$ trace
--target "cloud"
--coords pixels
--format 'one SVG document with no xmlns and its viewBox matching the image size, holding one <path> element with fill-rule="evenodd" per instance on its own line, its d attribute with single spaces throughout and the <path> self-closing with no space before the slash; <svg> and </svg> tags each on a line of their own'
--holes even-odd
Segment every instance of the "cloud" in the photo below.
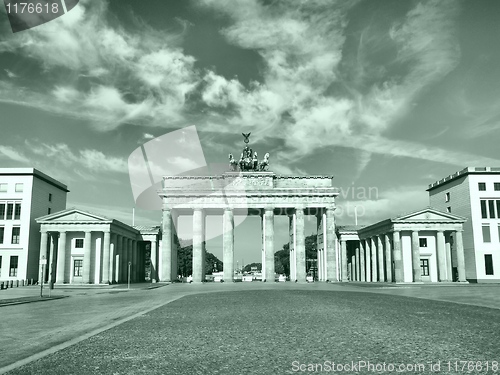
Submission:
<svg viewBox="0 0 500 375">
<path fill-rule="evenodd" d="M 25 163 L 29 161 L 23 154 L 13 148 L 9 146 L 6 146 L 0 145 L 0 157 L 19 162 L 21 162 Z"/>
<path fill-rule="evenodd" d="M 128 173 L 128 168 L 126 160 L 108 155 L 106 155 L 100 151 L 93 149 L 85 149 L 74 152 L 67 144 L 61 143 L 51 145 L 43 143 L 36 144 L 26 141 L 29 150 L 37 157 L 43 156 L 51 160 L 54 165 L 59 164 L 66 167 L 79 168 L 83 168 L 88 171 L 93 172 L 105 172 Z"/>
<path fill-rule="evenodd" d="M 459 1 L 430 1 L 418 3 L 394 23 L 367 27 L 362 33 L 354 65 L 348 58 L 349 51 L 346 47 L 346 29 L 353 3 L 323 2 L 303 2 L 299 6 L 283 2 L 275 2 L 266 5 L 257 1 L 222 1 L 204 0 L 203 5 L 230 18 L 231 24 L 220 32 L 229 42 L 241 48 L 254 50 L 261 56 L 263 65 L 262 80 L 245 87 L 236 79 L 227 79 L 213 72 L 206 73 L 202 90 L 202 99 L 209 107 L 211 116 L 222 118 L 219 122 L 211 120 L 208 126 L 210 131 L 223 132 L 227 123 L 251 130 L 255 142 L 271 135 L 285 140 L 285 145 L 292 149 L 291 157 L 298 158 L 311 153 L 319 147 L 340 146 L 352 147 L 361 151 L 358 161 L 359 174 L 366 167 L 372 153 L 418 158 L 452 164 L 467 165 L 472 160 L 496 164 L 494 159 L 434 147 L 412 141 L 390 138 L 390 132 L 411 109 L 414 101 L 430 86 L 444 77 L 456 67 L 461 56 L 457 35 L 457 17 L 460 10 Z M 381 52 L 384 56 L 381 64 Z"/>
<path fill-rule="evenodd" d="M 184 54 L 179 47 L 175 32 L 163 35 L 137 19 L 126 29 L 115 22 L 110 23 L 107 12 L 107 2 L 82 0 L 72 11 L 61 17 L 26 32 L 0 37 L 0 52 L 8 51 L 37 61 L 42 69 L 40 82 L 51 81 L 52 88 L 39 84 L 34 78 L 27 90 L 21 86 L 11 86 L 11 90 L 4 89 L 0 84 L 0 101 L 35 107 L 48 111 L 88 120 L 99 130 L 109 130 L 125 123 L 132 123 L 160 125 L 181 119 L 186 96 L 193 90 L 198 81 L 193 67 L 194 58 Z M 52 96 L 45 94 L 48 90 Z"/>
<path fill-rule="evenodd" d="M 40 62 L 44 75 L 54 85 L 48 88 L 43 85 L 26 88 L 9 81 L 0 81 L 0 101 L 33 107 L 68 116 L 86 119 L 100 130 L 111 130 L 125 123 L 164 127 L 183 126 L 195 120 L 200 130 L 209 133 L 226 133 L 241 130 L 252 131 L 252 142 L 259 142 L 271 134 L 291 150 L 289 157 L 300 158 L 321 147 L 345 146 L 360 150 L 357 169 L 361 172 L 368 162 L 370 153 L 421 158 L 447 162 L 466 159 L 493 160 L 475 155 L 463 155 L 458 151 L 440 149 L 411 141 L 394 139 L 390 134 L 424 91 L 457 67 L 460 57 L 456 23 L 460 8 L 458 1 L 427 1 L 418 3 L 405 14 L 395 16 L 393 23 L 377 21 L 359 30 L 359 42 L 353 50 L 346 41 L 352 44 L 355 32 L 348 31 L 347 27 L 358 2 L 327 1 L 271 2 L 232 0 L 206 0 L 196 4 L 206 10 L 211 10 L 224 16 L 227 22 L 221 33 L 227 42 L 239 48 L 254 50 L 261 57 L 260 78 L 245 85 L 236 78 L 227 78 L 210 69 L 199 70 L 194 59 L 179 46 L 188 24 L 180 21 L 178 32 L 160 33 L 138 18 L 125 28 L 109 20 L 106 2 L 83 1 L 66 15 L 32 30 L 0 39 L 0 51 L 9 51 Z M 496 129 L 496 123 L 490 121 L 476 132 L 481 134 Z M 453 154 L 458 158 L 446 158 L 446 153 Z"/>
<path fill-rule="evenodd" d="M 16 78 L 19 76 L 17 75 L 11 71 L 7 69 L 4 69 L 4 71 L 5 71 L 8 78 Z"/>
</svg>

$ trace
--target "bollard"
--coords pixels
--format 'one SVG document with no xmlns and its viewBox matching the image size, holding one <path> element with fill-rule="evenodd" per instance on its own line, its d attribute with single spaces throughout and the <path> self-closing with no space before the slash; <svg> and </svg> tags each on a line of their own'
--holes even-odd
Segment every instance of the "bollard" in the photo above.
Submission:
<svg viewBox="0 0 500 375">
<path fill-rule="evenodd" d="M 13 280 L 10 280 L 10 288 L 13 288 Z"/>
<path fill-rule="evenodd" d="M 31 278 L 30 283 L 30 285 L 34 286 L 32 285 L 34 285 L 33 282 L 33 278 Z"/>
<path fill-rule="evenodd" d="M 16 287 L 19 287 L 19 280 L 16 280 L 15 285 L 16 283 Z"/>
<path fill-rule="evenodd" d="M 24 287 L 25 285 L 25 280 L 23 280 L 25 279 L 21 280 L 21 286 Z"/>
<path fill-rule="evenodd" d="M 0 290 L 3 290 L 4 288 L 4 282 L 1 282 L 0 285 Z"/>
</svg>

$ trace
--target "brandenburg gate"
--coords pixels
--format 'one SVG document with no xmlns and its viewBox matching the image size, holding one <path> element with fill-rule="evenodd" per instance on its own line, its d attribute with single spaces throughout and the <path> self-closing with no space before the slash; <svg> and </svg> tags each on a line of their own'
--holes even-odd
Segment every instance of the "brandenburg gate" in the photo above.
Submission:
<svg viewBox="0 0 500 375">
<path fill-rule="evenodd" d="M 322 176 L 292 177 L 279 176 L 267 170 L 269 163 L 269 153 L 262 161 L 258 161 L 255 153 L 246 145 L 238 163 L 230 153 L 230 170 L 219 175 L 203 176 L 164 176 L 162 189 L 159 194 L 163 201 L 162 208 L 162 231 L 161 262 L 159 280 L 164 281 L 171 281 L 177 277 L 177 250 L 173 240 L 174 228 L 177 228 L 179 215 L 188 215 L 192 217 L 193 227 L 192 235 L 193 247 L 193 282 L 202 282 L 205 278 L 205 250 L 204 246 L 205 234 L 205 215 L 219 215 L 222 221 L 224 281 L 231 282 L 234 276 L 234 219 L 236 215 L 260 216 L 262 232 L 262 263 L 263 281 L 275 281 L 274 252 L 274 224 L 276 215 L 285 215 L 289 217 L 290 251 L 290 281 L 306 282 L 305 225 L 305 215 L 313 215 L 317 217 L 318 239 L 318 253 L 317 257 L 318 277 L 320 281 L 338 281 L 337 265 L 339 261 L 337 252 L 334 214 L 335 200 L 339 193 L 333 185 L 332 177 Z M 158 256 L 152 253 L 152 263 L 157 262 Z M 247 144 L 249 135 L 244 135 Z"/>
</svg>

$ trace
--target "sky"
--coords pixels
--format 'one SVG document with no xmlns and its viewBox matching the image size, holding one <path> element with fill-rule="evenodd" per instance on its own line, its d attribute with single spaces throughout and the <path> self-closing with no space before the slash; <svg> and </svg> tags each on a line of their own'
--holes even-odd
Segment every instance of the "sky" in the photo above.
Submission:
<svg viewBox="0 0 500 375">
<path fill-rule="evenodd" d="M 134 201 L 127 162 L 130 154 L 144 143 L 173 131 L 195 125 L 207 163 L 226 163 L 228 153 L 239 155 L 243 145 L 241 133 L 251 132 L 251 147 L 261 155 L 270 152 L 270 170 L 280 175 L 330 175 L 341 192 L 337 200 L 337 225 L 355 224 L 354 206 L 359 224 L 368 224 L 428 206 L 428 184 L 468 166 L 500 166 L 498 147 L 500 123 L 500 2 L 496 0 L 367 0 L 363 1 L 329 0 L 266 1 L 246 0 L 121 0 L 99 1 L 81 0 L 75 8 L 58 18 L 29 30 L 12 33 L 3 4 L 0 8 L 0 167 L 34 167 L 68 185 L 68 206 L 102 214 L 131 224 Z M 260 261 L 260 222 L 251 216 L 235 229 L 235 259 L 244 263 Z M 160 225 L 161 212 L 136 208 L 135 224 Z M 287 219 L 276 218 L 275 249 L 287 242 Z M 207 250 L 222 258 L 222 238 L 210 239 Z M 307 217 L 306 234 L 315 233 L 315 219 Z M 181 218 L 181 225 L 190 226 L 186 218 Z"/>
</svg>

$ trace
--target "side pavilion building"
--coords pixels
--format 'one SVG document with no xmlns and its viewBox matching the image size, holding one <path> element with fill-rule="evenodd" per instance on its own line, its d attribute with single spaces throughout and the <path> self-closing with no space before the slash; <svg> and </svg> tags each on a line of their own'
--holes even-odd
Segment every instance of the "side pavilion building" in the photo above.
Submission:
<svg viewBox="0 0 500 375">
<path fill-rule="evenodd" d="M 53 283 L 98 284 L 127 283 L 130 262 L 130 281 L 145 281 L 147 271 L 154 276 L 156 270 L 145 269 L 146 260 L 145 255 L 147 250 L 151 250 L 151 254 L 157 254 L 160 234 L 159 227 L 133 227 L 114 219 L 75 208 L 71 208 L 35 219 L 40 226 L 41 237 L 40 248 L 40 258 L 44 274 L 44 281 Z"/>
<path fill-rule="evenodd" d="M 460 282 L 466 282 L 464 249 L 462 235 L 465 218 L 429 207 L 412 213 L 385 220 L 357 229 L 342 229 L 338 231 L 341 253 L 347 253 L 346 262 L 350 262 L 342 267 L 351 270 L 349 279 L 352 281 L 409 283 L 414 282 L 450 282 L 456 280 Z"/>
</svg>

